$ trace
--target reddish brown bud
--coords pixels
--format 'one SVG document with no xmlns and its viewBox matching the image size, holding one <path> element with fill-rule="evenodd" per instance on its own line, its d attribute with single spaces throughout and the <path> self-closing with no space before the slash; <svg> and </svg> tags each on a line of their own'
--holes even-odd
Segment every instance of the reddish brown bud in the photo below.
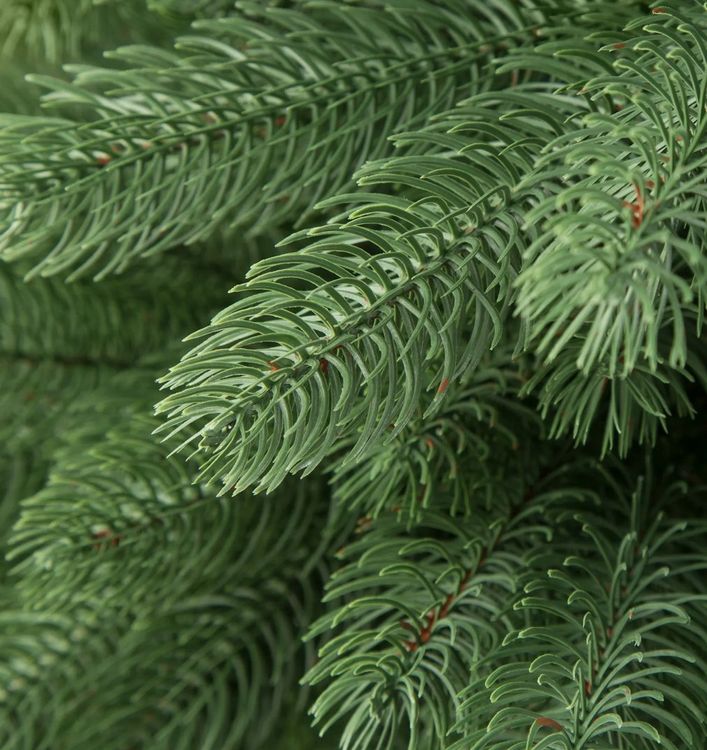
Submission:
<svg viewBox="0 0 707 750">
<path fill-rule="evenodd" d="M 557 731 L 563 731 L 563 726 L 556 721 L 548 717 L 539 717 L 534 721 L 538 726 L 550 728 Z"/>
</svg>

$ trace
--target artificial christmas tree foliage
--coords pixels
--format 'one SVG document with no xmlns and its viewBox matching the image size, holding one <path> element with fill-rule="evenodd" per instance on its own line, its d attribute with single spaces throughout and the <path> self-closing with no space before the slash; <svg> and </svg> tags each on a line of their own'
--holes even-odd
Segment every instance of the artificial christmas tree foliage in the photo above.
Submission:
<svg viewBox="0 0 707 750">
<path fill-rule="evenodd" d="M 707 8 L 695 0 L 611 3 L 595 0 L 133 0 L 11 0 L 0 11 L 0 58 L 4 60 L 0 128 L 0 330 L 3 366 L 0 514 L 0 745 L 11 750 L 258 750 L 679 750 L 707 748 L 707 532 L 703 451 L 707 377 L 703 324 L 707 289 Z"/>
</svg>

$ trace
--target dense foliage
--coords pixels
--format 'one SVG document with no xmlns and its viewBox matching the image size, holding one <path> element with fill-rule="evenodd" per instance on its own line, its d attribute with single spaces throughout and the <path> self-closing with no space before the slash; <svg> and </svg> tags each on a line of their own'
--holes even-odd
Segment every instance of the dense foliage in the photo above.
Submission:
<svg viewBox="0 0 707 750">
<path fill-rule="evenodd" d="M 5 0 L 0 8 L 0 278 L 0 479 L 0 745 L 8 750 L 585 750 L 703 750 L 707 744 L 707 518 L 703 512 L 707 352 L 703 328 L 707 302 L 707 9 L 699 0 L 494 0 Z"/>
</svg>

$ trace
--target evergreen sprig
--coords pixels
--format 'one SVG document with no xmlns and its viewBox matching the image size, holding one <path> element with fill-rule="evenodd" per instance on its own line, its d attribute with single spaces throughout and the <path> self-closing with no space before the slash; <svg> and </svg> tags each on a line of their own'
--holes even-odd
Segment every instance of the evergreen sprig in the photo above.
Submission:
<svg viewBox="0 0 707 750">
<path fill-rule="evenodd" d="M 39 274 L 103 275 L 124 269 L 138 257 L 207 237 L 224 222 L 259 233 L 286 219 L 304 219 L 319 200 L 350 183 L 351 173 L 364 162 L 390 152 L 389 134 L 423 126 L 427 118 L 488 84 L 490 58 L 526 39 L 531 28 L 540 37 L 549 21 L 570 23 L 573 5 L 560 0 L 523 6 L 504 0 L 491 7 L 479 0 L 417 1 L 414 5 L 368 0 L 359 3 L 305 2 L 286 9 L 266 5 L 252 18 L 253 4 L 244 4 L 243 15 L 195 22 L 193 35 L 179 39 L 178 53 L 134 44 L 110 54 L 125 69 L 72 66 L 73 83 L 41 76 L 31 79 L 51 90 L 44 104 L 86 111 L 81 119 L 38 117 L 5 119 L 0 135 L 0 193 L 9 217 L 0 227 L 0 250 L 6 259 L 29 258 Z"/>
<path fill-rule="evenodd" d="M 22 581 L 15 591 L 20 604 L 35 612 L 56 612 L 53 619 L 10 611 L 0 625 L 6 642 L 24 641 L 26 653 L 14 661 L 0 705 L 0 734 L 5 748 L 50 747 L 56 735 L 70 748 L 121 747 L 153 737 L 155 748 L 260 746 L 269 739 L 281 712 L 295 708 L 291 688 L 308 659 L 297 640 L 317 608 L 316 585 L 323 575 L 325 555 L 342 528 L 330 516 L 322 486 L 291 486 L 265 503 L 218 501 L 213 490 L 193 486 L 182 460 L 166 458 L 169 448 L 150 439 L 155 420 L 139 410 L 152 399 L 153 378 L 148 374 L 119 375 L 106 391 L 123 412 L 113 407 L 88 426 L 80 417 L 107 401 L 95 393 L 74 408 L 75 428 L 67 430 L 47 487 L 26 500 L 12 539 L 12 555 Z M 173 549 L 175 557 L 149 557 L 156 545 Z M 124 470 L 137 446 L 146 448 L 141 461 Z M 20 622 L 33 625 L 20 637 Z M 169 674 L 170 687 L 166 692 L 161 679 Z M 290 508 L 286 516 L 279 509 L 284 501 Z M 57 590 L 57 575 L 66 583 Z M 249 721 L 254 712 L 264 721 Z"/>
<path fill-rule="evenodd" d="M 498 651 L 506 634 L 524 622 L 512 613 L 512 604 L 526 579 L 543 564 L 545 548 L 556 539 L 559 521 L 574 508 L 592 500 L 592 491 L 558 486 L 549 467 L 533 484 L 519 485 L 517 495 L 504 502 L 500 496 L 488 512 L 478 506 L 473 516 L 458 522 L 448 517 L 443 496 L 436 499 L 443 510 L 424 511 L 418 524 L 407 531 L 399 519 L 389 514 L 368 527 L 370 519 L 360 527 L 361 539 L 339 553 L 353 561 L 332 575 L 325 601 L 337 601 L 337 606 L 310 629 L 310 639 L 333 627 L 338 633 L 320 650 L 320 660 L 305 678 L 315 684 L 324 680 L 328 683 L 311 710 L 324 731 L 341 717 L 347 717 L 341 744 L 347 750 L 363 747 L 390 748 L 404 746 L 412 749 L 434 747 L 450 732 L 459 706 L 458 695 L 468 684 L 469 672 Z"/>
<path fill-rule="evenodd" d="M 630 515 L 621 525 L 612 525 L 609 518 L 577 517 L 584 540 L 578 539 L 575 553 L 563 558 L 542 577 L 528 583 L 515 608 L 527 616 L 530 624 L 506 635 L 503 649 L 493 656 L 498 665 L 472 679 L 463 696 L 461 728 L 465 735 L 452 748 L 522 749 L 605 747 L 699 747 L 705 735 L 705 677 L 703 649 L 707 616 L 703 598 L 688 592 L 681 572 L 694 566 L 704 568 L 704 546 L 700 552 L 680 549 L 680 536 L 689 525 L 659 514 L 645 524 L 638 506 L 647 501 L 638 488 Z M 691 522 L 693 533 L 704 534 L 704 524 Z M 524 652 L 531 652 L 528 659 L 518 658 Z"/>
<path fill-rule="evenodd" d="M 537 139 L 551 139 L 561 126 L 569 104 L 534 89 L 525 92 L 479 95 L 465 108 L 466 118 L 400 137 L 417 152 L 444 142 L 449 153 L 397 157 L 368 165 L 358 181 L 377 187 L 405 184 L 410 192 L 406 197 L 373 192 L 342 196 L 343 203 L 360 202 L 344 222 L 334 222 L 289 238 L 293 243 L 308 235 L 314 238 L 301 250 L 267 259 L 252 267 L 238 301 L 217 315 L 199 337 L 206 336 L 164 379 L 169 388 L 178 390 L 158 406 L 168 416 L 164 431 L 190 426 L 207 452 L 201 475 L 220 479 L 227 489 L 274 488 L 288 472 L 314 469 L 340 439 L 356 437 L 349 454 L 351 462 L 376 445 L 393 440 L 417 413 L 423 392 L 435 393 L 423 416 L 432 415 L 445 402 L 447 387 L 472 373 L 484 354 L 500 342 L 513 282 L 526 240 L 520 231 L 522 208 L 532 201 L 532 190 L 517 193 L 516 183 L 533 165 L 531 146 Z M 539 126 L 534 115 L 539 102 L 543 102 L 543 121 Z"/>
<path fill-rule="evenodd" d="M 389 510 L 406 516 L 414 523 L 422 510 L 447 498 L 450 504 L 446 510 L 450 515 L 474 515 L 480 507 L 488 509 L 505 504 L 503 498 L 517 492 L 519 482 L 526 481 L 537 461 L 537 440 L 542 432 L 535 412 L 516 401 L 523 374 L 514 366 L 508 353 L 500 351 L 483 363 L 464 388 L 451 387 L 445 405 L 434 418 L 412 421 L 396 439 L 382 447 L 376 446 L 353 465 L 344 459 L 340 465 L 334 463 L 332 481 L 335 501 L 347 507 L 363 511 L 371 518 Z M 336 449 L 345 455 L 350 445 L 345 444 Z"/>
<path fill-rule="evenodd" d="M 541 750 L 704 750 L 707 742 L 707 602 L 704 443 L 707 171 L 707 5 L 697 0 L 522 0 L 76 0 L 9 0 L 0 9 L 0 59 L 13 58 L 2 70 L 0 160 L 0 747 L 15 750 Z M 18 72 L 48 90 L 39 110 Z"/>
<path fill-rule="evenodd" d="M 532 351 L 546 369 L 562 354 L 545 382 L 544 406 L 561 406 L 553 434 L 569 430 L 581 441 L 596 416 L 607 382 L 612 382 L 603 448 L 610 446 L 616 433 L 623 453 L 634 439 L 651 439 L 674 402 L 691 411 L 682 382 L 703 376 L 704 366 L 693 349 L 692 372 L 686 371 L 685 320 L 695 320 L 699 336 L 702 314 L 692 303 L 690 287 L 701 284 L 699 276 L 681 282 L 683 267 L 672 239 L 660 260 L 641 266 L 653 281 L 632 282 L 633 251 L 614 245 L 614 260 L 606 262 L 602 234 L 560 233 L 587 216 L 611 205 L 601 220 L 606 232 L 616 223 L 633 237 L 644 258 L 658 235 L 673 232 L 671 206 L 683 205 L 683 192 L 700 205 L 698 180 L 666 196 L 667 205 L 638 226 L 634 209 L 621 209 L 614 169 L 595 170 L 582 146 L 586 132 L 598 138 L 591 122 L 614 123 L 612 88 L 622 81 L 630 95 L 634 70 L 625 63 L 626 73 L 582 83 L 582 91 L 602 90 L 594 99 L 546 84 L 478 95 L 464 108 L 429 128 L 395 138 L 414 154 L 371 163 L 359 173 L 359 185 L 380 190 L 328 200 L 326 206 L 359 203 L 346 218 L 289 238 L 314 237 L 303 249 L 263 261 L 252 268 L 239 300 L 215 317 L 205 339 L 164 379 L 176 392 L 158 406 L 167 414 L 166 431 L 188 425 L 207 456 L 201 475 L 220 479 L 227 489 L 273 489 L 288 472 L 314 470 L 338 439 L 356 436 L 349 458 L 353 462 L 366 450 L 395 438 L 412 418 L 425 390 L 437 390 L 425 416 L 439 408 L 449 384 L 465 379 L 484 353 L 497 345 L 514 308 L 523 322 L 517 347 Z M 699 13 L 690 24 L 661 8 L 662 25 L 643 25 L 641 40 L 658 63 L 671 52 L 684 60 L 705 22 Z M 658 88 L 652 101 L 627 104 L 620 116 L 661 138 L 669 124 L 658 116 L 665 103 Z M 581 285 L 596 270 L 596 280 L 581 289 L 588 305 L 570 319 L 554 308 L 568 291 L 576 301 L 582 295 L 564 282 Z M 566 163 L 571 158 L 590 175 L 578 180 Z M 689 102 L 698 119 L 705 113 L 698 92 Z M 584 206 L 576 215 L 566 210 L 572 196 Z M 603 51 L 607 68 L 616 69 L 612 51 Z M 557 269 L 545 265 L 557 245 Z M 406 186 L 402 195 L 387 195 L 392 186 Z M 666 263 L 677 263 L 677 272 L 666 275 Z M 658 351 L 658 330 L 669 347 Z M 537 267 L 545 269 L 541 283 L 533 276 Z M 594 184 L 605 181 L 608 197 Z M 647 107 L 659 123 L 644 115 Z"/>
<path fill-rule="evenodd" d="M 222 278 L 207 268 L 197 265 L 207 288 L 198 301 L 191 300 L 191 276 L 189 265 L 169 262 L 150 267 L 150 276 L 127 275 L 100 285 L 80 283 L 68 286 L 61 281 L 38 279 L 28 284 L 23 281 L 16 266 L 0 265 L 0 451 L 0 481 L 7 490 L 0 502 L 0 518 L 5 520 L 0 529 L 0 539 L 4 540 L 10 529 L 20 497 L 38 490 L 42 485 L 60 432 L 75 401 L 105 383 L 118 372 L 146 369 L 154 377 L 146 360 L 162 350 L 165 340 L 177 339 L 195 325 L 202 324 L 222 299 L 216 280 Z M 86 410 L 83 419 L 92 420 L 95 416 Z M 169 310 L 169 305 L 177 303 L 178 310 Z M 170 361 L 164 357 L 156 357 L 160 363 Z M 173 347 L 173 357 L 180 349 Z"/>
</svg>

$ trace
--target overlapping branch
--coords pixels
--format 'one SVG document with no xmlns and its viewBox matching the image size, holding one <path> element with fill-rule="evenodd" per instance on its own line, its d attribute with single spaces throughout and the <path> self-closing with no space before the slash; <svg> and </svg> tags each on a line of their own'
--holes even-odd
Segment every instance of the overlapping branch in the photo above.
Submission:
<svg viewBox="0 0 707 750">
<path fill-rule="evenodd" d="M 304 220 L 315 204 L 345 186 L 364 161 L 390 153 L 389 135 L 423 126 L 428 118 L 487 85 L 492 55 L 541 35 L 550 22 L 566 25 L 585 8 L 560 0 L 520 6 L 507 0 L 490 7 L 480 0 L 422 1 L 410 6 L 369 0 L 353 4 L 334 2 L 298 3 L 290 10 L 265 5 L 260 19 L 251 17 L 252 4 L 233 17 L 196 22 L 193 35 L 180 40 L 178 54 L 142 46 L 126 47 L 111 55 L 127 69 L 75 66 L 73 84 L 40 76 L 32 79 L 52 90 L 45 103 L 86 112 L 84 119 L 6 117 L 0 132 L 0 208 L 6 216 L 0 225 L 0 251 L 5 259 L 29 258 L 38 274 L 101 275 L 122 270 L 139 257 L 209 236 L 218 225 L 234 224 L 256 234 L 284 220 Z"/>
</svg>

